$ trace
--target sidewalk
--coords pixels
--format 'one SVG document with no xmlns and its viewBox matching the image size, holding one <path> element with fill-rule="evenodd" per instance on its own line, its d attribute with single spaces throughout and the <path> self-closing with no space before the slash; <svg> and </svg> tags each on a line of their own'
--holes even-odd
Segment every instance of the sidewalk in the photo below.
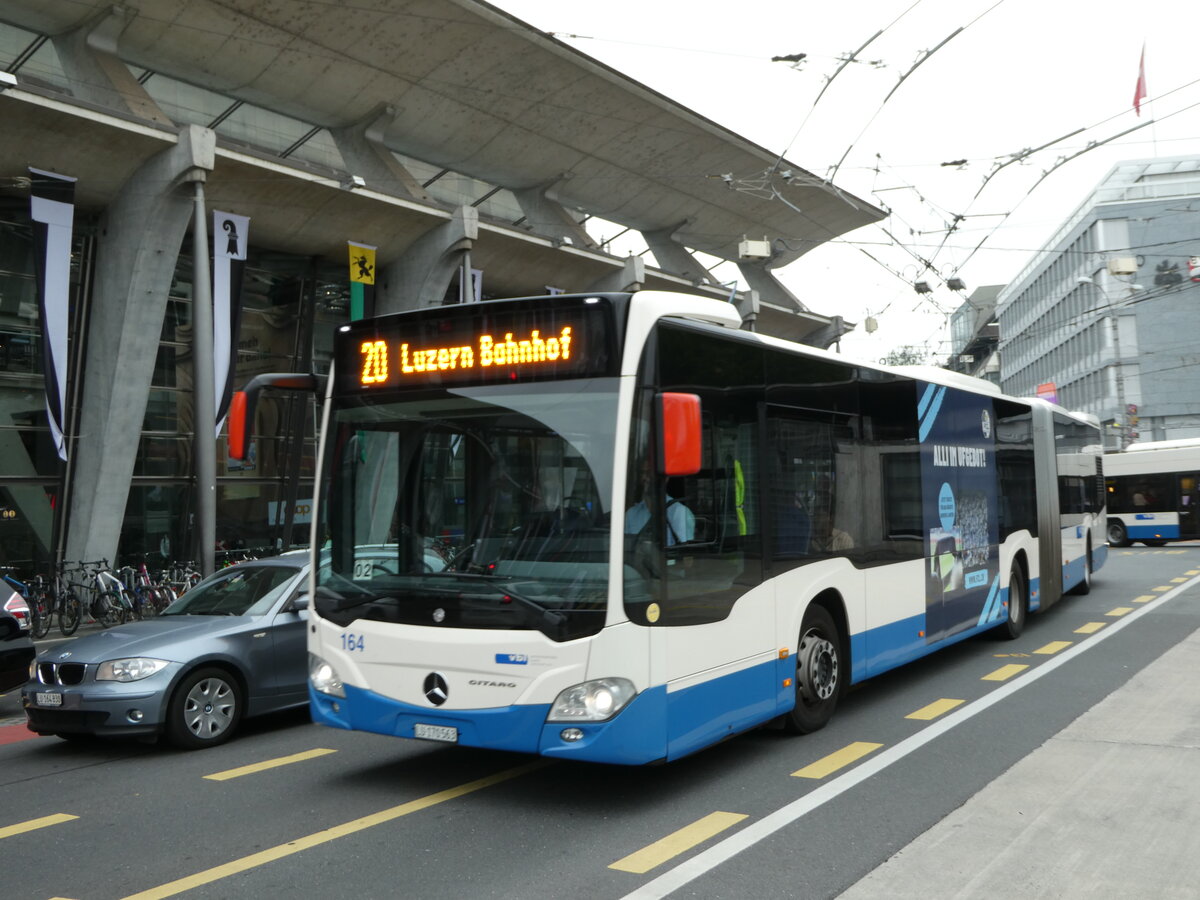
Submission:
<svg viewBox="0 0 1200 900">
<path fill-rule="evenodd" d="M 1200 689 L 1195 678 L 1200 671 L 1200 634 L 1198 630 L 845 892 L 839 900 L 955 898 L 1195 898 L 1200 896 Z"/>
</svg>

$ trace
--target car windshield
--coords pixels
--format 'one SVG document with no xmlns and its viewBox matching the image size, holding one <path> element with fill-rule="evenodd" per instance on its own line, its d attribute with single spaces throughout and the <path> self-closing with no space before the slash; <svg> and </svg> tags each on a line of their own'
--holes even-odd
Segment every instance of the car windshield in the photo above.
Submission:
<svg viewBox="0 0 1200 900">
<path fill-rule="evenodd" d="M 254 566 L 243 563 L 217 573 L 190 590 L 165 609 L 162 615 L 208 615 L 253 616 L 266 614 L 285 591 L 298 573 L 298 569 L 282 566 Z"/>
<path fill-rule="evenodd" d="M 325 505 L 331 534 L 328 562 L 319 572 L 316 607 L 320 615 L 343 624 L 362 616 L 394 622 L 479 628 L 536 628 L 559 640 L 596 632 L 602 625 L 607 596 L 613 456 L 617 380 L 602 378 L 563 382 L 450 388 L 406 399 L 355 401 L 334 410 L 329 432 L 331 464 Z"/>
</svg>

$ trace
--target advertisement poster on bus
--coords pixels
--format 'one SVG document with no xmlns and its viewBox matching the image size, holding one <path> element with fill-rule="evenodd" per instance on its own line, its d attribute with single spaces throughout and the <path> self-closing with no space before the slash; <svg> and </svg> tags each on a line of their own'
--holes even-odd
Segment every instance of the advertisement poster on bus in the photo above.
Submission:
<svg viewBox="0 0 1200 900">
<path fill-rule="evenodd" d="M 995 418 L 992 399 L 931 384 L 921 384 L 918 405 L 927 565 L 926 592 L 926 641 L 933 642 L 984 623 L 1001 621 L 1005 613 L 1000 594 L 998 549 L 998 509 L 994 430 Z"/>
</svg>

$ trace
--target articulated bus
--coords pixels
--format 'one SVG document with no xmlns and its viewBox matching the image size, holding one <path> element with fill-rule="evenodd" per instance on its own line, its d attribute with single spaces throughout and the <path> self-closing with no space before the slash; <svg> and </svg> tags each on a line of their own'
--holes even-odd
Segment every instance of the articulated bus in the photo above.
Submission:
<svg viewBox="0 0 1200 900">
<path fill-rule="evenodd" d="M 1004 397 L 990 384 L 937 369 L 893 370 L 746 331 L 733 305 L 695 296 L 642 292 L 514 299 L 421 310 L 350 323 L 337 334 L 324 410 L 309 639 L 311 708 L 315 721 L 333 727 L 581 760 L 637 765 L 680 758 L 744 730 L 768 724 L 804 734 L 825 725 L 846 687 L 986 630 L 1015 638 L 1031 612 L 1050 606 L 1067 590 L 1086 591 L 1106 552 L 1098 422 L 1042 402 Z M 233 403 L 231 445 L 239 446 L 254 394 L 264 383 L 296 387 L 315 383 L 304 376 L 264 376 Z"/>
<path fill-rule="evenodd" d="M 1108 541 L 1111 546 L 1123 547 L 1139 540 L 1148 546 L 1161 546 L 1170 541 L 1183 541 L 1200 539 L 1200 447 L 1200 438 L 1136 443 L 1126 450 L 1106 455 L 1104 461 L 1107 490 Z"/>
</svg>

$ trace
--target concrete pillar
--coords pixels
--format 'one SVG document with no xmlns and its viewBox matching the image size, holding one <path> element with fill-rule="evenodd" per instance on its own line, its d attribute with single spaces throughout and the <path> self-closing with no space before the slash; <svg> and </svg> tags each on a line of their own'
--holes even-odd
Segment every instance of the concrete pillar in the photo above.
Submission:
<svg viewBox="0 0 1200 900">
<path fill-rule="evenodd" d="M 716 285 L 716 281 L 708 271 L 675 237 L 676 232 L 687 224 L 686 220 L 676 225 L 663 229 L 641 232 L 661 269 L 670 273 L 689 280 L 696 285 L 704 283 Z"/>
<path fill-rule="evenodd" d="M 800 343 L 826 350 L 833 344 L 840 340 L 841 336 L 854 330 L 847 326 L 842 316 L 836 315 L 831 318 L 830 323 L 804 336 Z"/>
<path fill-rule="evenodd" d="M 117 50 L 120 36 L 138 11 L 127 7 L 113 6 L 74 31 L 52 37 L 53 45 L 71 85 L 72 92 L 77 99 L 124 112 L 172 128 L 176 126 L 157 105 L 118 56 Z"/>
<path fill-rule="evenodd" d="M 420 202 L 437 205 L 421 184 L 403 166 L 384 142 L 384 134 L 395 118 L 395 108 L 384 103 L 360 122 L 330 131 L 350 175 L 360 175 L 372 190 Z"/>
<path fill-rule="evenodd" d="M 512 190 L 525 216 L 525 222 L 535 234 L 555 240 L 567 242 L 576 247 L 590 249 L 599 249 L 599 245 L 590 237 L 580 223 L 560 204 L 547 195 L 559 181 L 555 180 L 539 186 Z"/>
<path fill-rule="evenodd" d="M 763 263 L 753 263 L 739 262 L 738 267 L 749 287 L 758 292 L 762 302 L 801 312 L 811 311 L 781 283 Z"/>
<path fill-rule="evenodd" d="M 97 261 L 88 333 L 78 440 L 75 444 L 74 479 L 68 511 L 68 534 L 64 558 L 68 560 L 107 558 L 114 561 L 149 393 L 169 291 L 181 245 L 193 212 L 193 187 L 183 179 L 194 169 L 212 170 L 215 162 L 215 133 L 196 125 L 181 129 L 177 144 L 153 157 L 134 174 L 107 211 L 98 242 Z"/>
<path fill-rule="evenodd" d="M 456 209 L 451 220 L 429 231 L 410 246 L 401 258 L 385 266 L 382 279 L 377 281 L 376 314 L 380 315 L 442 304 L 447 289 L 462 265 L 464 254 L 468 254 L 478 236 L 478 211 L 472 207 L 463 206 Z"/>
<path fill-rule="evenodd" d="M 610 272 L 587 287 L 586 292 L 602 293 L 607 292 L 629 292 L 641 290 L 644 286 L 645 278 L 645 262 L 638 256 L 629 256 L 623 262 L 621 269 Z"/>
</svg>

